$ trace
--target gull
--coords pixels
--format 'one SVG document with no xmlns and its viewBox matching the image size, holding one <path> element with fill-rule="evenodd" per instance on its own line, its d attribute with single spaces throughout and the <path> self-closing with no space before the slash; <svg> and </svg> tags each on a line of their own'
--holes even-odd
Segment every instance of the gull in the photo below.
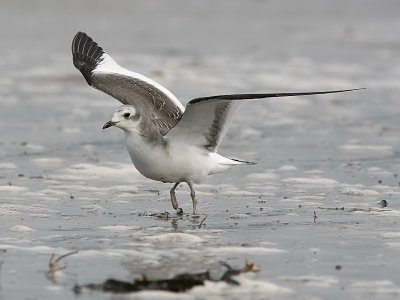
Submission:
<svg viewBox="0 0 400 300">
<path fill-rule="evenodd" d="M 89 85 L 119 100 L 123 105 L 116 109 L 111 120 L 104 124 L 103 129 L 115 126 L 123 130 L 125 134 L 125 141 L 132 163 L 141 174 L 150 179 L 167 183 L 175 183 L 170 192 L 172 206 L 180 215 L 184 212 L 178 204 L 175 192 L 178 185 L 183 182 L 189 185 L 193 209 L 193 215 L 197 215 L 196 206 L 197 202 L 193 184 L 202 182 L 208 175 L 226 171 L 237 165 L 247 165 L 255 163 L 225 157 L 217 153 L 217 148 L 227 131 L 233 116 L 240 106 L 252 100 L 257 99 L 337 93 L 358 90 L 352 89 L 310 92 L 270 93 L 219 95 L 196 98 L 188 102 L 185 108 L 181 103 L 169 90 L 146 76 L 127 70 L 115 62 L 93 39 L 83 32 L 78 32 L 72 42 L 73 64 L 82 74 Z"/>
</svg>

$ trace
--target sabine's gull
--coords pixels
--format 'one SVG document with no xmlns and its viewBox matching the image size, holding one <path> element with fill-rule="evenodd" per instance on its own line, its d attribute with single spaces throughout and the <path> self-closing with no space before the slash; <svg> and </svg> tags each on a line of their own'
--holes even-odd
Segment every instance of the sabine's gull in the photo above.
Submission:
<svg viewBox="0 0 400 300">
<path fill-rule="evenodd" d="M 233 116 L 240 106 L 253 99 L 324 94 L 336 93 L 352 91 L 358 89 L 351 89 L 310 92 L 240 94 L 210 96 L 193 99 L 184 107 L 181 103 L 169 90 L 152 80 L 140 74 L 127 70 L 116 63 L 93 39 L 83 32 L 78 32 L 73 39 L 72 46 L 73 64 L 82 74 L 89 85 L 119 100 L 123 105 L 116 109 L 111 120 L 104 124 L 103 129 L 113 126 L 119 127 L 124 131 L 126 146 L 133 164 L 141 174 L 148 178 L 166 183 L 175 183 L 170 192 L 170 197 L 173 208 L 179 213 L 183 212 L 176 199 L 175 190 L 180 183 L 186 182 L 190 188 L 193 207 L 193 214 L 196 214 L 196 199 L 193 184 L 201 182 L 209 175 L 225 171 L 237 165 L 252 164 L 254 163 L 227 158 L 217 153 L 217 148 L 227 131 Z"/>
</svg>

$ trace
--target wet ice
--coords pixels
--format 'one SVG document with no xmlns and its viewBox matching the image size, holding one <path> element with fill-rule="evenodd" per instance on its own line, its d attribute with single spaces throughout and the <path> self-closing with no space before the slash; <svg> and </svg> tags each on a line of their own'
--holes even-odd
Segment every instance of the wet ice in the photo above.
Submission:
<svg viewBox="0 0 400 300">
<path fill-rule="evenodd" d="M 186 299 L 239 297 L 243 299 L 261 299 L 266 296 L 282 299 L 321 298 L 397 299 L 400 294 L 399 268 L 397 263 L 400 240 L 396 229 L 400 213 L 399 198 L 398 79 L 400 63 L 394 38 L 397 31 L 396 1 L 364 1 L 364 15 L 354 1 L 290 3 L 286 1 L 252 1 L 223 8 L 226 13 L 220 14 L 221 4 L 215 3 L 196 8 L 180 3 L 191 15 L 194 24 L 201 24 L 214 41 L 205 48 L 206 35 L 190 33 L 190 42 L 176 45 L 176 41 L 188 39 L 183 28 L 153 17 L 164 10 L 179 21 L 175 1 L 156 10 L 146 3 L 138 15 L 130 3 L 121 1 L 122 10 L 113 15 L 104 0 L 92 16 L 80 11 L 83 5 L 67 4 L 65 10 L 75 16 L 73 25 L 55 5 L 44 0 L 36 8 L 19 10 L 15 3 L 0 12 L 5 22 L 16 25 L 2 28 L 15 32 L 15 37 L 4 35 L 7 48 L 0 55 L 1 74 L 0 147 L 0 225 L 1 297 L 15 299 L 30 295 L 39 299 L 71 299 L 71 286 L 78 283 L 103 281 L 107 276 L 128 280 L 145 273 L 153 277 L 170 277 L 178 273 L 214 267 L 221 259 L 241 266 L 246 258 L 260 265 L 262 272 L 254 276 L 239 278 L 241 285 L 233 288 L 224 284 L 209 283 L 179 297 Z M 98 36 L 122 64 L 152 77 L 172 90 L 184 102 L 194 97 L 222 93 L 307 90 L 367 86 L 367 91 L 339 96 L 276 100 L 244 106 L 220 148 L 222 154 L 258 162 L 257 166 L 245 167 L 212 177 L 198 188 L 200 218 L 172 215 L 160 218 L 153 215 L 170 211 L 169 186 L 144 179 L 132 166 L 119 133 L 103 134 L 100 129 L 118 103 L 89 88 L 72 66 L 68 45 L 78 24 Z M 43 276 L 52 252 L 61 255 L 73 250 L 80 252 L 66 260 L 67 266 L 55 285 Z M 35 19 L 34 35 L 28 36 L 12 19 Z M 183 187 L 176 192 L 185 212 L 191 208 L 187 190 Z M 176 294 L 144 292 L 139 298 L 177 298 Z M 158 27 L 169 31 L 155 30 L 152 38 L 143 26 L 150 17 Z M 227 26 L 226 39 L 214 39 L 219 26 Z M 95 294 L 82 297 L 110 300 L 110 295 Z M 57 30 L 57 34 L 48 33 L 50 22 Z M 389 203 L 386 208 L 376 204 L 383 199 Z M 97 28 L 97 14 L 105 24 Z M 240 34 L 248 25 L 252 33 Z M 188 21 L 188 30 L 199 28 Z M 37 43 L 39 32 L 47 35 Z M 342 9 L 352 17 L 343 19 Z M 215 19 L 223 20 L 225 25 L 217 25 Z M 246 27 L 236 20 L 245 18 Z M 207 23 L 201 23 L 204 15 L 208 16 Z M 60 22 L 48 19 L 50 14 Z"/>
</svg>

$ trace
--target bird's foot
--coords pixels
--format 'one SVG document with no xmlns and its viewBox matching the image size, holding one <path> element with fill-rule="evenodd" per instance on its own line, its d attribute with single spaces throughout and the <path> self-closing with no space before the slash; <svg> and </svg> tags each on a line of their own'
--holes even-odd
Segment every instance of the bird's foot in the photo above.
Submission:
<svg viewBox="0 0 400 300">
<path fill-rule="evenodd" d="M 183 215 L 183 209 L 179 207 L 178 208 L 177 206 L 176 211 L 178 215 Z"/>
</svg>

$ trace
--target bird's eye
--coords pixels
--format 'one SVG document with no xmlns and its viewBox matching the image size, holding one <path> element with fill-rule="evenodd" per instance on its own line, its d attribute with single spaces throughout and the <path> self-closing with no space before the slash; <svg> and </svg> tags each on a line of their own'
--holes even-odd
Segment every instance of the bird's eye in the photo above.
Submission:
<svg viewBox="0 0 400 300">
<path fill-rule="evenodd" d="M 124 118 L 129 118 L 130 117 L 130 113 L 124 113 L 123 117 L 124 115 Z"/>
</svg>

